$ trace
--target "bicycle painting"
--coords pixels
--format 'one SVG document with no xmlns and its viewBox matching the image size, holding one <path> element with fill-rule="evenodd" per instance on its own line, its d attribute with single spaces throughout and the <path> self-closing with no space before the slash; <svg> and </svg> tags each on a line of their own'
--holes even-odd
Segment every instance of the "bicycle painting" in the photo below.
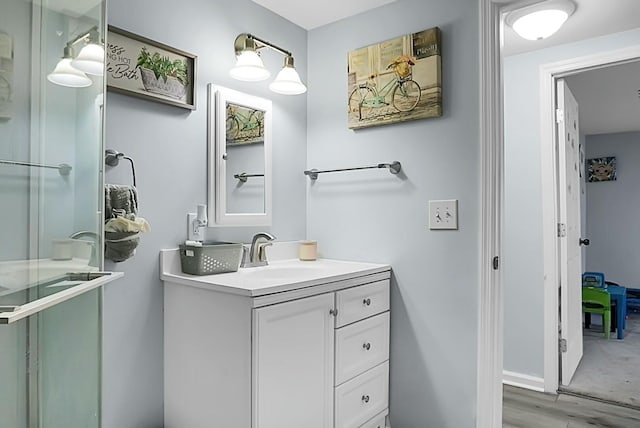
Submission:
<svg viewBox="0 0 640 428">
<path fill-rule="evenodd" d="M 251 108 L 231 103 L 227 103 L 226 110 L 226 131 L 227 145 L 231 146 L 236 145 L 259 143 L 264 141 L 264 111 Z"/>
<path fill-rule="evenodd" d="M 427 30 L 390 40 L 349 52 L 348 59 L 349 92 L 348 99 L 348 127 L 354 129 L 431 117 L 438 117 L 442 115 L 440 30 L 436 28 Z"/>
</svg>

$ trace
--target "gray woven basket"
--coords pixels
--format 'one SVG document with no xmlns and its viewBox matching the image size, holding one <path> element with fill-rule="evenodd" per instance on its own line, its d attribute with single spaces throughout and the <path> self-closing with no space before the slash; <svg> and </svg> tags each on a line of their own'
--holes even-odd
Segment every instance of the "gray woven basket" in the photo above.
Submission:
<svg viewBox="0 0 640 428">
<path fill-rule="evenodd" d="M 180 253 L 182 272 L 195 275 L 206 275 L 237 271 L 241 262 L 243 251 L 243 245 L 240 243 L 216 242 L 204 244 L 200 247 L 184 245 L 180 245 Z"/>
</svg>

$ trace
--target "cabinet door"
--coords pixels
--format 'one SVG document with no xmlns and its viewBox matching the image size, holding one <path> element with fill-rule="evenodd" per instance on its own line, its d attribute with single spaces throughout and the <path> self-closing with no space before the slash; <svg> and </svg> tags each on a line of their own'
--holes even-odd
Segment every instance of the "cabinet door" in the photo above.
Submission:
<svg viewBox="0 0 640 428">
<path fill-rule="evenodd" d="M 334 306 L 334 295 L 330 293 L 266 307 L 254 309 L 253 332 L 253 428 L 331 428 L 333 417 L 334 322 L 334 318 L 330 313 Z"/>
</svg>

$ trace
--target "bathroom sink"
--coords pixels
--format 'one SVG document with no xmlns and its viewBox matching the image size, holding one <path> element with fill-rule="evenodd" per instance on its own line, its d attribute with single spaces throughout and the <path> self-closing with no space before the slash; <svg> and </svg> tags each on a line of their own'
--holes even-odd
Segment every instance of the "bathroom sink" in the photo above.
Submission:
<svg viewBox="0 0 640 428">
<path fill-rule="evenodd" d="M 255 297 L 301 289 L 348 279 L 381 273 L 390 270 L 388 265 L 327 259 L 319 259 L 315 261 L 301 261 L 297 259 L 280 259 L 270 260 L 268 266 L 241 268 L 236 272 L 200 276 L 182 273 L 179 251 L 175 249 L 161 251 L 160 275 L 162 280 L 171 283 L 221 291 L 233 294 Z"/>
<path fill-rule="evenodd" d="M 282 263 L 274 264 L 262 267 L 246 268 L 242 268 L 238 270 L 238 274 L 248 278 L 255 277 L 255 279 L 284 279 L 295 280 L 301 278 L 305 278 L 317 276 L 322 274 L 323 270 L 320 265 L 315 265 L 309 262 L 305 262 L 299 265 L 294 262 L 287 263 Z"/>
</svg>

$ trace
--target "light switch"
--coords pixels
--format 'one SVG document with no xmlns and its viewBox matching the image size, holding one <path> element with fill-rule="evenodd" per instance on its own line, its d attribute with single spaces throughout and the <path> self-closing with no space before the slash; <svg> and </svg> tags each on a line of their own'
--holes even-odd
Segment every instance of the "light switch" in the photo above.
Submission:
<svg viewBox="0 0 640 428">
<path fill-rule="evenodd" d="M 450 200 L 429 200 L 429 229 L 434 230 L 434 229 L 457 230 L 458 228 L 458 199 L 454 199 Z"/>
</svg>

